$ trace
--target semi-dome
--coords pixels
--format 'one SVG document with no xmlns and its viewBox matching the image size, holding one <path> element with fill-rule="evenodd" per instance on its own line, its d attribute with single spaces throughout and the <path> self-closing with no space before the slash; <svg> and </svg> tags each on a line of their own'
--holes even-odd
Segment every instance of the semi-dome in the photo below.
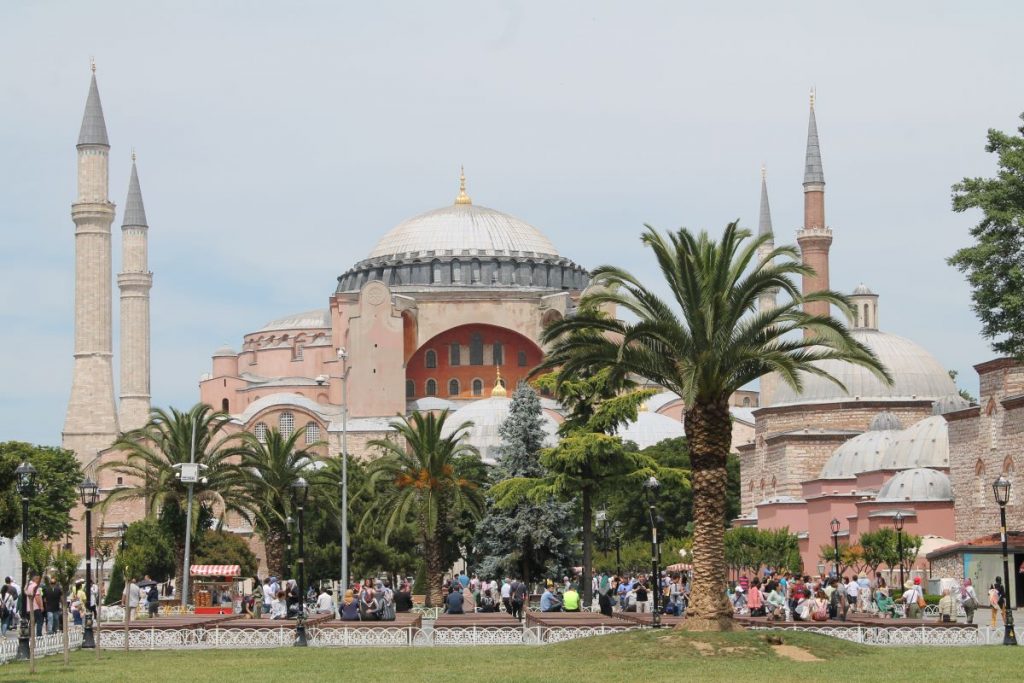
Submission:
<svg viewBox="0 0 1024 683">
<path fill-rule="evenodd" d="M 478 449 L 482 459 L 487 463 L 494 464 L 499 456 L 502 439 L 499 430 L 504 421 L 508 418 L 511 407 L 511 399 L 504 397 L 492 397 L 470 403 L 450 414 L 446 420 L 442 436 L 448 437 L 461 425 L 466 422 L 471 422 L 472 426 L 466 431 L 468 442 Z M 542 413 L 542 426 L 547 436 L 543 445 L 550 447 L 555 445 L 558 423 L 546 413 Z"/>
<path fill-rule="evenodd" d="M 933 415 L 942 415 L 970 407 L 970 402 L 957 393 L 939 398 L 934 402 L 932 411 Z"/>
<path fill-rule="evenodd" d="M 932 501 L 949 501 L 953 499 L 951 484 L 947 475 L 939 471 L 927 468 L 915 468 L 901 471 L 882 485 L 875 502 Z"/>
<path fill-rule="evenodd" d="M 948 429 L 946 420 L 940 416 L 930 416 L 897 433 L 892 444 L 887 450 L 878 469 L 893 470 L 903 470 L 913 468 L 949 468 L 949 450 Z"/>
<path fill-rule="evenodd" d="M 260 328 L 257 332 L 265 332 L 296 329 L 321 329 L 331 327 L 330 315 L 328 309 L 315 309 L 290 315 L 270 321 Z"/>
<path fill-rule="evenodd" d="M 943 365 L 928 351 L 909 339 L 872 329 L 852 329 L 851 335 L 874 352 L 895 381 L 890 387 L 866 368 L 837 360 L 820 361 L 815 364 L 842 382 L 845 390 L 823 377 L 801 373 L 803 389 L 799 394 L 780 381 L 773 395 L 772 406 L 825 403 L 856 400 L 933 400 L 956 393 L 956 388 Z"/>
<path fill-rule="evenodd" d="M 886 431 L 884 430 L 894 431 L 902 429 L 902 425 L 898 417 L 890 411 L 883 411 L 873 417 L 869 425 L 869 431 Z"/>
<path fill-rule="evenodd" d="M 841 445 L 833 452 L 821 471 L 820 479 L 844 479 L 853 478 L 860 473 L 878 470 L 887 451 L 891 447 L 898 432 L 890 429 L 869 431 L 852 438 Z"/>
<path fill-rule="evenodd" d="M 618 434 L 624 442 L 629 441 L 636 443 L 639 448 L 643 449 L 665 440 L 686 436 L 683 424 L 665 415 L 643 410 L 638 413 L 636 420 L 619 429 Z"/>
</svg>

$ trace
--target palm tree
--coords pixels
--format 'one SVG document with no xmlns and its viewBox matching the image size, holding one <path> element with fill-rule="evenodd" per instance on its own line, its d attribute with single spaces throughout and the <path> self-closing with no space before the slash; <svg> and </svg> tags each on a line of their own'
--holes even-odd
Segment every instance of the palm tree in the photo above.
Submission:
<svg viewBox="0 0 1024 683">
<path fill-rule="evenodd" d="M 143 500 L 148 514 L 158 514 L 174 538 L 176 566 L 183 566 L 187 496 L 187 488 L 178 481 L 179 466 L 190 462 L 194 433 L 195 463 L 201 464 L 204 482 L 194 486 L 193 506 L 211 509 L 218 507 L 221 514 L 235 512 L 249 519 L 249 506 L 237 486 L 237 471 L 228 461 L 227 441 L 231 437 L 223 431 L 230 417 L 200 402 L 187 411 L 154 409 L 147 424 L 137 430 L 122 434 L 113 444 L 124 456 L 124 460 L 104 462 L 99 469 L 109 469 L 125 477 L 125 485 L 114 489 L 100 505 L 104 508 L 118 501 Z M 177 590 L 181 590 L 182 575 L 176 581 Z M 193 525 L 200 518 L 193 509 Z"/>
<path fill-rule="evenodd" d="M 449 413 L 446 409 L 437 415 L 418 413 L 391 422 L 391 428 L 398 432 L 399 440 L 381 439 L 371 441 L 369 445 L 382 449 L 383 455 L 368 466 L 367 491 L 373 498 L 362 522 L 363 526 L 374 517 L 384 523 L 385 542 L 393 531 L 407 521 L 414 521 L 423 547 L 427 581 L 427 604 L 433 607 L 442 603 L 441 583 L 445 569 L 443 544 L 453 522 L 466 510 L 478 518 L 482 513 L 484 501 L 480 488 L 484 481 L 467 466 L 470 459 L 479 460 L 479 452 L 464 440 L 472 422 L 460 424 L 448 437 L 441 436 Z"/>
<path fill-rule="evenodd" d="M 632 372 L 679 394 L 685 401 L 684 423 L 691 456 L 694 518 L 693 553 L 694 580 L 688 617 L 689 629 L 730 629 L 732 611 L 725 597 L 726 570 L 723 540 L 727 482 L 726 464 L 731 442 L 730 396 L 741 387 L 773 371 L 794 390 L 802 389 L 802 372 L 821 376 L 843 386 L 815 362 L 834 359 L 862 365 L 887 382 L 892 379 L 870 350 L 852 338 L 844 324 L 828 315 L 812 315 L 801 310 L 805 302 L 824 301 L 848 312 L 850 304 L 842 295 L 828 290 L 802 295 L 793 278 L 813 271 L 799 262 L 799 252 L 792 246 L 778 247 L 757 261 L 757 250 L 770 236 L 748 240 L 752 235 L 732 222 L 717 243 L 705 232 L 695 235 L 684 228 L 665 237 L 647 225 L 641 241 L 653 250 L 674 303 L 662 300 L 626 270 L 606 265 L 595 270 L 593 279 L 606 285 L 583 297 L 579 316 L 555 322 L 541 336 L 551 349 L 542 367 L 559 368 L 564 376 L 606 368 L 621 378 Z M 594 309 L 609 304 L 623 308 L 637 318 L 629 323 L 599 315 Z M 776 290 L 789 297 L 774 309 L 756 310 L 758 296 Z"/>
<path fill-rule="evenodd" d="M 292 484 L 301 477 L 307 479 L 312 499 L 329 483 L 326 471 L 319 469 L 323 461 L 312 449 L 321 444 L 312 444 L 302 448 L 297 447 L 299 438 L 306 434 L 299 430 L 286 437 L 271 427 L 262 441 L 252 433 L 244 432 L 236 435 L 237 445 L 227 448 L 227 455 L 239 456 L 237 468 L 237 487 L 245 491 L 256 528 L 264 540 L 269 570 L 280 576 L 285 576 L 285 546 L 288 532 L 287 521 L 292 511 Z"/>
</svg>

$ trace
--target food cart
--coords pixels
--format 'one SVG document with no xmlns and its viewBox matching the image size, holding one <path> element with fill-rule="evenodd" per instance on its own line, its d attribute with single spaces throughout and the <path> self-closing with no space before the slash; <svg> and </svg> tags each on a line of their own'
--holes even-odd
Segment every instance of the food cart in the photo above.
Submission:
<svg viewBox="0 0 1024 683">
<path fill-rule="evenodd" d="M 193 587 L 195 614 L 214 615 L 234 614 L 241 612 L 242 588 L 241 566 L 237 565 L 191 565 L 190 570 Z"/>
</svg>

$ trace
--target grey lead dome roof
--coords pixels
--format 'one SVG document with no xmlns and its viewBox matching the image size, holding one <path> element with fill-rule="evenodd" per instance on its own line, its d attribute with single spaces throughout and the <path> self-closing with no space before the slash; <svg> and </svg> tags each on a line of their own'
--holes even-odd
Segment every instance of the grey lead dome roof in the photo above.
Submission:
<svg viewBox="0 0 1024 683">
<path fill-rule="evenodd" d="M 330 315 L 328 309 L 316 309 L 309 311 L 301 312 L 270 321 L 257 331 L 261 332 L 296 329 L 318 329 L 331 327 Z"/>
<path fill-rule="evenodd" d="M 787 385 L 780 383 L 772 400 L 771 406 L 822 403 L 849 400 L 886 400 L 937 399 L 958 393 L 944 366 L 928 351 L 909 339 L 871 329 L 850 329 L 851 335 L 873 351 L 894 379 L 893 385 L 887 386 L 867 368 L 836 360 L 820 361 L 816 364 L 841 381 L 848 391 L 821 377 L 802 374 L 803 391 L 798 395 Z"/>
<path fill-rule="evenodd" d="M 927 501 L 948 501 L 953 499 L 951 484 L 947 475 L 936 470 L 925 468 L 916 468 L 902 471 L 883 484 L 876 498 L 876 502 Z"/>
<path fill-rule="evenodd" d="M 370 252 L 369 259 L 424 252 L 439 252 L 450 250 L 456 255 L 464 254 L 492 256 L 522 252 L 544 255 L 559 256 L 556 248 L 539 230 L 519 219 L 496 210 L 472 204 L 455 204 L 424 213 L 402 222 L 387 233 Z"/>
</svg>

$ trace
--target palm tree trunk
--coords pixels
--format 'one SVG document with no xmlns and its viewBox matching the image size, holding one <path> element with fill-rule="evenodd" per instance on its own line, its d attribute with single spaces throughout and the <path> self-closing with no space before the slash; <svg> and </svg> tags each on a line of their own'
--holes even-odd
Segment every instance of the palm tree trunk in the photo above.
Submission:
<svg viewBox="0 0 1024 683">
<path fill-rule="evenodd" d="M 442 582 L 444 571 L 440 542 L 435 538 L 424 538 L 425 564 L 427 579 L 426 607 L 440 607 L 443 603 Z"/>
<path fill-rule="evenodd" d="M 282 577 L 286 575 L 286 567 L 284 547 L 285 545 L 282 535 L 274 531 L 267 531 L 264 535 L 264 540 L 268 570 L 268 574 Z"/>
<path fill-rule="evenodd" d="M 583 557 L 581 579 L 582 597 L 583 605 L 590 606 L 592 601 L 592 588 L 591 573 L 592 551 L 592 493 L 589 487 L 584 487 L 582 491 L 583 550 Z"/>
<path fill-rule="evenodd" d="M 731 421 L 727 400 L 709 404 L 697 403 L 685 412 L 685 426 L 690 452 L 693 495 L 693 583 L 685 628 L 698 631 L 729 630 L 733 627 L 733 613 L 726 595 L 726 565 L 724 543 L 726 500 L 728 481 L 726 465 L 731 442 Z"/>
</svg>

